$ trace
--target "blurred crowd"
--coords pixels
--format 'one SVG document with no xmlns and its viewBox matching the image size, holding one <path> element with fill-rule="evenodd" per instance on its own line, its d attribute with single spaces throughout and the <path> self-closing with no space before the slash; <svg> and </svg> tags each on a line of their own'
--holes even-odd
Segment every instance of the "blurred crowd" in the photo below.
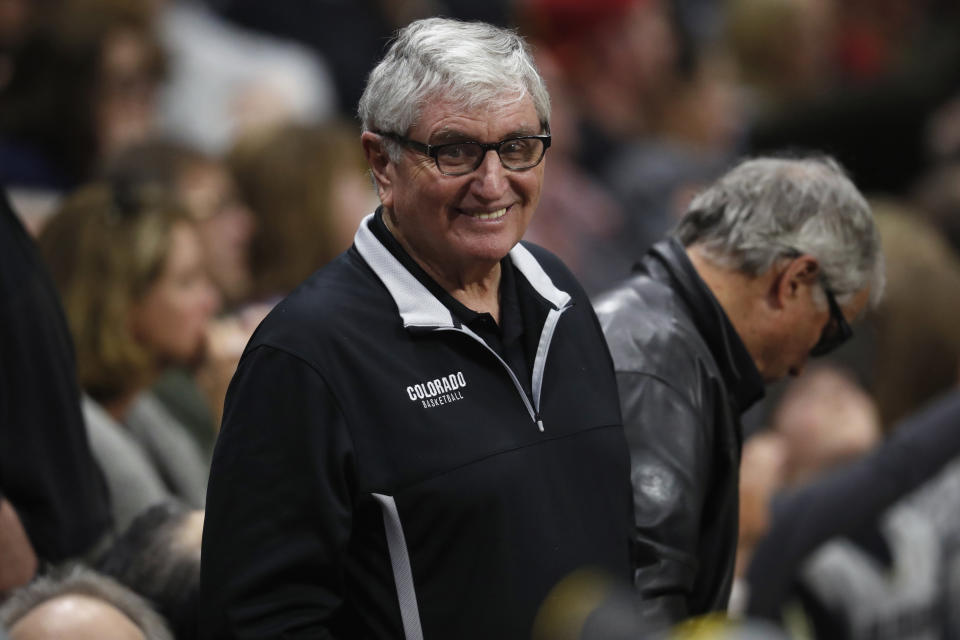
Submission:
<svg viewBox="0 0 960 640">
<path fill-rule="evenodd" d="M 60 548 L 41 539 L 48 513 L 20 514 L 36 560 L 19 571 L 0 566 L 0 637 L 28 638 L 28 625 L 69 620 L 67 597 L 121 611 L 138 628 L 94 637 L 194 638 L 202 514 L 209 461 L 226 390 L 248 337 L 273 304 L 351 243 L 360 220 L 378 205 L 360 148 L 356 104 L 368 73 L 394 30 L 415 18 L 442 15 L 515 27 L 529 39 L 551 94 L 553 134 L 540 205 L 525 237 L 557 253 L 594 296 L 628 276 L 633 261 L 670 230 L 692 196 L 740 158 L 761 153 L 827 152 L 837 158 L 871 201 L 883 239 L 888 284 L 884 300 L 848 345 L 772 393 L 750 416 L 742 466 L 738 583 L 731 614 L 770 620 L 792 638 L 960 638 L 960 465 L 901 456 L 921 476 L 856 518 L 839 506 L 800 553 L 787 555 L 803 527 L 790 525 L 792 498 L 872 456 L 902 429 L 917 428 L 920 409 L 960 384 L 960 4 L 942 0 L 283 0 L 0 0 L 0 182 L 55 288 L 69 330 L 89 448 L 109 493 L 108 515 L 91 508 L 68 517 L 81 537 Z M 11 487 L 38 482 L 45 465 L 15 465 L 17 436 L 0 436 L 0 494 L 17 507 Z"/>
</svg>

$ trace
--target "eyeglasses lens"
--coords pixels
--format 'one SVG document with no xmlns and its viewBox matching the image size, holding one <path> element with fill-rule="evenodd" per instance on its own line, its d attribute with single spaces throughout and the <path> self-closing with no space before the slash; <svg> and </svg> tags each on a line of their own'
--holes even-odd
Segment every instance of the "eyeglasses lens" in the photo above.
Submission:
<svg viewBox="0 0 960 640">
<path fill-rule="evenodd" d="M 464 142 L 436 146 L 436 160 L 440 170 L 449 175 L 456 175 L 469 173 L 477 169 L 482 163 L 486 151 L 481 144 L 474 142 Z M 496 149 L 503 167 L 512 170 L 525 170 L 537 165 L 543 157 L 545 149 L 544 140 L 536 138 L 519 138 L 502 141 Z"/>
<path fill-rule="evenodd" d="M 810 352 L 813 357 L 825 355 L 838 347 L 852 337 L 852 330 L 846 320 L 832 292 L 829 288 L 824 287 L 830 310 L 830 318 L 821 335 L 820 339 Z"/>
</svg>

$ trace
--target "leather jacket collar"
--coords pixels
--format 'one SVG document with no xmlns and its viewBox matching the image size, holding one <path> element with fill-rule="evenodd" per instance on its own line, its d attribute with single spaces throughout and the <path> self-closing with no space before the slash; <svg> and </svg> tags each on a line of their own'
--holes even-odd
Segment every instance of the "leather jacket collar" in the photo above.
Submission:
<svg viewBox="0 0 960 640">
<path fill-rule="evenodd" d="M 735 407 L 742 413 L 762 398 L 765 392 L 763 379 L 747 349 L 724 311 L 706 284 L 700 277 L 680 242 L 673 238 L 667 238 L 654 245 L 635 267 L 634 271 L 642 271 L 658 279 L 666 277 L 673 281 L 675 289 L 690 309 L 693 320 L 708 346 L 719 367 Z"/>
</svg>

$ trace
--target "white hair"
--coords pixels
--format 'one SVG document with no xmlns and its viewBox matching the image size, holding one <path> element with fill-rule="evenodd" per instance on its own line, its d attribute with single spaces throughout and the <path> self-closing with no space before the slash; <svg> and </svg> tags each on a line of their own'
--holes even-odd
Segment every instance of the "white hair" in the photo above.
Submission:
<svg viewBox="0 0 960 640">
<path fill-rule="evenodd" d="M 385 56 L 370 74 L 358 108 L 363 130 L 405 135 L 417 120 L 425 103 L 432 99 L 443 99 L 468 110 L 499 100 L 522 100 L 527 94 L 531 97 L 543 130 L 549 131 L 550 103 L 545 84 L 537 70 L 526 42 L 514 31 L 479 22 L 465 22 L 444 18 L 429 18 L 414 22 L 398 31 Z M 396 146 L 387 140 L 391 155 L 396 156 Z"/>
<path fill-rule="evenodd" d="M 825 284 L 843 301 L 869 287 L 871 306 L 875 306 L 882 296 L 885 281 L 883 255 L 879 237 L 869 205 L 836 161 L 826 155 L 796 159 L 763 157 L 747 160 L 739 164 L 694 198 L 673 234 L 686 246 L 699 244 L 712 261 L 755 276 L 767 271 L 780 259 L 808 253 L 818 260 Z"/>
</svg>

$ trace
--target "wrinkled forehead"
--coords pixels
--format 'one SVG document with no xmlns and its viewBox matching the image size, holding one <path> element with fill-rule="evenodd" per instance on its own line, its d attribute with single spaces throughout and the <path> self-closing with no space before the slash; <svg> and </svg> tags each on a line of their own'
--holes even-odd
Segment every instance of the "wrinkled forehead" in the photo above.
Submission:
<svg viewBox="0 0 960 640">
<path fill-rule="evenodd" d="M 473 88 L 467 87 L 434 91 L 419 101 L 414 111 L 411 127 L 423 124 L 427 119 L 439 116 L 461 116 L 477 118 L 496 118 L 505 111 L 529 110 L 537 125 L 547 125 L 542 116 L 538 113 L 532 95 L 524 88 L 483 87 Z"/>
<path fill-rule="evenodd" d="M 408 131 L 431 135 L 448 131 L 454 134 L 459 132 L 489 135 L 518 134 L 531 135 L 541 133 L 544 128 L 529 94 L 523 93 L 518 96 L 511 94 L 502 94 L 486 101 L 467 101 L 440 97 L 424 104 L 418 117 Z"/>
</svg>

